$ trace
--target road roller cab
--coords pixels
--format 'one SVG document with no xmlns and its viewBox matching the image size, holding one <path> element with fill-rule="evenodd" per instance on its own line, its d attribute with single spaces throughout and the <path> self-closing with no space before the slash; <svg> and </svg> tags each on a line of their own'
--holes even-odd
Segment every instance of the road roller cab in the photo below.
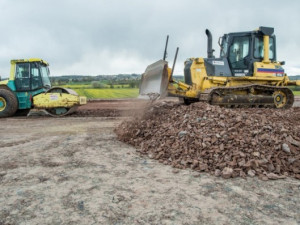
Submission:
<svg viewBox="0 0 300 225">
<path fill-rule="evenodd" d="M 74 110 L 76 106 L 86 103 L 86 98 L 78 96 L 77 93 L 71 90 L 59 87 L 51 88 L 49 65 L 46 61 L 38 58 L 27 59 L 11 60 L 11 66 L 10 75 L 8 80 L 0 81 L 0 117 L 6 117 L 14 115 L 18 111 L 21 113 L 25 113 L 34 108 L 45 109 L 51 116 L 60 116 L 68 114 Z"/>
<path fill-rule="evenodd" d="M 0 88 L 5 89 L 12 91 L 15 95 L 17 99 L 18 103 L 18 110 L 24 110 L 32 108 L 32 98 L 38 94 L 45 92 L 51 88 L 51 83 L 49 78 L 49 74 L 48 63 L 40 59 L 30 59 L 26 60 L 23 59 L 19 60 L 11 60 L 11 67 L 9 79 L 5 81 L 0 82 Z"/>
</svg>

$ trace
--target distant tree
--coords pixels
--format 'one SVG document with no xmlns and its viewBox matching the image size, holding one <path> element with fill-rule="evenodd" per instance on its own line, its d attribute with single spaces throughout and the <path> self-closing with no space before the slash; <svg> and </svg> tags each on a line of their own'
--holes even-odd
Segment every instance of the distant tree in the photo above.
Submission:
<svg viewBox="0 0 300 225">
<path fill-rule="evenodd" d="M 289 79 L 292 80 L 300 80 L 300 75 L 296 75 L 292 76 L 289 76 Z"/>
<path fill-rule="evenodd" d="M 139 86 L 139 80 L 133 80 L 129 82 L 129 87 L 132 88 L 138 88 Z"/>
<path fill-rule="evenodd" d="M 136 85 L 134 81 L 131 81 L 129 84 L 130 89 L 131 88 L 135 88 Z"/>
<path fill-rule="evenodd" d="M 139 88 L 140 84 L 141 79 L 140 81 L 140 79 L 136 80 L 135 79 L 136 88 Z"/>
<path fill-rule="evenodd" d="M 65 83 L 65 81 L 61 80 L 59 80 L 57 81 L 58 85 L 64 85 Z"/>
<path fill-rule="evenodd" d="M 92 81 L 91 84 L 92 88 L 104 88 L 105 86 L 105 85 L 98 81 Z"/>
</svg>

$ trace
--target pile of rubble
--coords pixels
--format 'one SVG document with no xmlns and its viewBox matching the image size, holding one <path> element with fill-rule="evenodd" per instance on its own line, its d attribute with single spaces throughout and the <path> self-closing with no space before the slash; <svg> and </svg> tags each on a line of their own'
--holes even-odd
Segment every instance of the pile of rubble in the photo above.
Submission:
<svg viewBox="0 0 300 225">
<path fill-rule="evenodd" d="M 293 108 L 288 110 L 260 109 L 253 108 L 249 109 L 230 109 L 213 106 L 203 103 L 195 103 L 187 106 L 172 102 L 161 102 L 147 107 L 144 114 L 141 118 L 123 122 L 115 131 L 120 140 L 137 147 L 139 152 L 168 165 L 181 169 L 190 168 L 197 171 L 204 171 L 224 178 L 253 176 L 257 176 L 263 180 L 284 178 L 289 176 L 300 179 L 300 108 Z"/>
</svg>

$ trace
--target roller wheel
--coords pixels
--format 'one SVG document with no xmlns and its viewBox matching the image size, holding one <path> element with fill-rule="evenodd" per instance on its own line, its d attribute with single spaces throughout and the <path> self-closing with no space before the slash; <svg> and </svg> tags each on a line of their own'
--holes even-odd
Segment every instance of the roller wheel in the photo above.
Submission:
<svg viewBox="0 0 300 225">
<path fill-rule="evenodd" d="M 273 93 L 274 103 L 276 108 L 288 109 L 288 108 L 292 107 L 294 100 L 294 96 L 291 90 L 286 88 L 281 89 L 283 90 L 277 90 Z"/>
<path fill-rule="evenodd" d="M 72 113 L 77 110 L 77 106 L 69 108 L 65 107 L 62 107 L 46 109 L 47 113 L 51 116 L 56 117 L 61 117 Z M 75 91 L 70 89 L 57 87 L 54 87 L 50 89 L 45 93 L 63 93 L 75 95 L 78 95 Z"/>
<path fill-rule="evenodd" d="M 286 105 L 287 99 L 287 97 L 284 92 L 280 91 L 276 91 L 273 95 L 274 99 L 274 101 L 276 108 L 282 108 Z"/>
<path fill-rule="evenodd" d="M 0 118 L 13 116 L 16 112 L 18 108 L 18 101 L 16 97 L 11 91 L 4 89 L 0 89 Z"/>
</svg>

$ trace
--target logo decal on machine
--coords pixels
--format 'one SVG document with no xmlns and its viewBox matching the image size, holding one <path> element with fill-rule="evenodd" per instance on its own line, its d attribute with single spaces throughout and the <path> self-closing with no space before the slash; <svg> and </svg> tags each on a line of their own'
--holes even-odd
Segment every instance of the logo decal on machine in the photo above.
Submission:
<svg viewBox="0 0 300 225">
<path fill-rule="evenodd" d="M 270 73 L 283 74 L 284 72 L 284 70 L 282 69 L 271 69 L 259 68 L 258 67 L 257 72 L 262 73 Z"/>
</svg>

